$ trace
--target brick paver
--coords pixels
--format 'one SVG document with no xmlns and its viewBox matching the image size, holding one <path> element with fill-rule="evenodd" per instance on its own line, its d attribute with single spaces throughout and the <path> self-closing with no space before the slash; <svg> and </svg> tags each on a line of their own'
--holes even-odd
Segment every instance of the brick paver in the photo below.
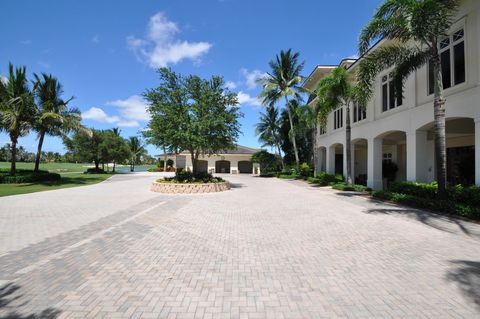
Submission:
<svg viewBox="0 0 480 319">
<path fill-rule="evenodd" d="M 154 179 L 150 174 L 113 177 L 108 183 L 81 188 L 18 196 L 0 200 L 0 253 L 0 311 L 0 318 L 173 318 L 473 318 L 480 317 L 480 225 L 377 202 L 361 197 L 308 186 L 304 183 L 244 176 L 227 176 L 234 187 L 228 192 L 197 195 L 160 195 L 149 192 L 149 182 Z M 69 207 L 65 201 L 65 194 L 70 194 L 71 216 L 48 206 L 54 201 Z M 18 238 L 29 237 L 16 246 L 4 234 Z M 98 202 L 99 207 L 84 201 L 89 198 Z M 102 193 L 105 204 L 98 199 L 98 192 Z"/>
</svg>

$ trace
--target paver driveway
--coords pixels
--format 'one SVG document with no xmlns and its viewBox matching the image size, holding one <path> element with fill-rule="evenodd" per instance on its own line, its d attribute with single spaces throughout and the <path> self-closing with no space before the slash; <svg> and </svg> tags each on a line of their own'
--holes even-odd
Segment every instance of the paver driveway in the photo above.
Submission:
<svg viewBox="0 0 480 319">
<path fill-rule="evenodd" d="M 138 318 L 324 318 L 340 317 L 365 318 L 420 318 L 480 317 L 480 229 L 479 225 L 376 202 L 360 197 L 309 186 L 303 183 L 243 176 L 228 176 L 235 186 L 230 192 L 201 195 L 160 195 L 149 192 L 149 184 L 155 175 L 136 174 L 116 176 L 101 184 L 79 188 L 0 198 L 0 303 L 0 318 L 71 318 L 129 317 Z"/>
</svg>

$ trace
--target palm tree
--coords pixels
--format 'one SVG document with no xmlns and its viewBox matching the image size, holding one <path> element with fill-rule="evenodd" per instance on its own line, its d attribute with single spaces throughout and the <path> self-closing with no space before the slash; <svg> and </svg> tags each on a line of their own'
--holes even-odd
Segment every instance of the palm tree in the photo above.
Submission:
<svg viewBox="0 0 480 319">
<path fill-rule="evenodd" d="M 285 100 L 285 105 L 288 112 L 291 132 L 290 137 L 294 149 L 296 164 L 298 169 L 300 164 L 296 140 L 295 129 L 292 116 L 292 113 L 289 101 L 289 97 L 300 99 L 300 93 L 302 90 L 300 84 L 304 78 L 300 75 L 304 66 L 304 62 L 299 62 L 299 52 L 292 53 L 291 48 L 286 51 L 281 51 L 279 55 L 276 55 L 276 59 L 269 62 L 270 72 L 264 77 L 259 80 L 263 87 L 263 91 L 260 93 L 259 97 L 263 99 L 263 105 L 269 105 L 279 102 L 283 97 Z"/>
<path fill-rule="evenodd" d="M 141 141 L 138 137 L 130 137 L 127 141 L 128 146 L 130 150 L 130 171 L 133 172 L 135 167 L 135 163 L 139 161 L 141 157 L 147 154 L 147 152 L 144 146 Z"/>
<path fill-rule="evenodd" d="M 379 38 L 390 40 L 385 46 L 380 47 L 367 55 L 362 60 L 359 67 L 358 77 L 359 83 L 363 90 L 362 95 L 363 102 L 367 102 L 373 93 L 373 85 L 376 75 L 382 70 L 393 67 L 396 95 L 401 96 L 404 82 L 410 74 L 424 65 L 429 64 L 433 72 L 434 100 L 433 106 L 434 112 L 434 123 L 436 168 L 438 187 L 438 196 L 443 199 L 446 195 L 446 149 L 445 126 L 445 104 L 439 47 L 440 41 L 447 33 L 453 22 L 453 16 L 459 7 L 460 0 L 386 0 L 377 10 L 371 22 L 362 30 L 359 42 L 359 50 L 361 55 L 367 53 L 373 41 Z"/>
<path fill-rule="evenodd" d="M 26 75 L 26 68 L 22 67 L 14 69 L 13 65 L 9 63 L 9 75 L 7 81 L 0 81 L 0 118 L 1 128 L 7 132 L 11 141 L 11 175 L 16 174 L 16 163 L 18 138 L 26 135 L 31 127 L 35 117 L 34 97 L 32 92 L 29 87 Z"/>
<path fill-rule="evenodd" d="M 325 127 L 328 114 L 339 107 L 345 106 L 346 122 L 345 126 L 346 130 L 346 169 L 346 181 L 349 185 L 353 183 L 351 168 L 351 127 L 350 110 L 351 104 L 356 102 L 359 94 L 357 88 L 354 83 L 351 74 L 342 66 L 336 67 L 338 68 L 333 69 L 330 75 L 321 79 L 317 85 L 316 94 L 317 92 L 318 101 L 316 106 L 320 123 L 322 127 Z"/>
<path fill-rule="evenodd" d="M 260 113 L 260 122 L 256 124 L 256 134 L 259 138 L 259 141 L 263 143 L 262 146 L 271 146 L 277 148 L 278 155 L 282 160 L 282 169 L 283 167 L 283 158 L 281 154 L 280 128 L 279 121 L 279 115 L 278 111 L 273 104 L 272 104 L 267 107 L 267 113 Z"/>
<path fill-rule="evenodd" d="M 75 108 L 68 108 L 68 103 L 74 98 L 72 97 L 66 101 L 61 98 L 63 92 L 63 88 L 60 82 L 54 76 L 43 74 L 41 77 L 35 74 L 35 92 L 37 99 L 37 110 L 34 128 L 37 132 L 38 138 L 38 144 L 34 171 L 37 172 L 39 168 L 45 135 L 58 136 L 64 136 L 74 130 L 84 128 L 81 124 L 81 113 L 79 109 Z"/>
</svg>

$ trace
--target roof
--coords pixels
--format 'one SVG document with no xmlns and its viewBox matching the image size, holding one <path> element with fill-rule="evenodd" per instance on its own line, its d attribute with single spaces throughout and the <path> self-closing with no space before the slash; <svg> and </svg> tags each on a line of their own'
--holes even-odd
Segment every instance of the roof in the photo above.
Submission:
<svg viewBox="0 0 480 319">
<path fill-rule="evenodd" d="M 216 154 L 223 155 L 251 155 L 261 150 L 253 148 L 252 148 L 245 146 L 244 146 L 237 144 L 236 147 L 237 148 L 225 150 L 217 152 Z M 189 154 L 185 151 L 178 153 L 174 153 L 160 154 L 155 156 L 158 157 L 164 157 L 165 155 L 169 156 L 180 155 L 184 155 Z"/>
</svg>

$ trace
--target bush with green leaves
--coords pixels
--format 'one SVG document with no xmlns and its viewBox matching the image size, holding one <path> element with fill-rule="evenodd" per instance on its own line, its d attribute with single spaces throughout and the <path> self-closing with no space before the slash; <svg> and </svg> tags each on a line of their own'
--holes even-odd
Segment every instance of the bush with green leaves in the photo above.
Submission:
<svg viewBox="0 0 480 319">
<path fill-rule="evenodd" d="M 346 191 L 365 192 L 371 191 L 371 189 L 363 185 L 354 184 L 350 184 L 343 182 L 342 183 L 338 183 L 332 184 L 332 188 L 337 190 Z"/>
<path fill-rule="evenodd" d="M 32 183 L 39 182 L 53 181 L 57 181 L 61 179 L 61 175 L 58 174 L 40 170 L 36 172 L 32 170 L 28 170 L 16 169 L 16 175 L 11 175 L 9 169 L 0 169 L 0 184 Z"/>
<path fill-rule="evenodd" d="M 299 174 L 303 177 L 309 177 L 313 175 L 313 170 L 309 165 L 308 163 L 302 163 L 300 167 Z"/>
<path fill-rule="evenodd" d="M 376 198 L 384 199 L 418 208 L 431 210 L 435 212 L 446 213 L 474 219 L 480 219 L 480 206 L 470 205 L 463 202 L 459 202 L 451 199 L 443 200 L 421 197 L 408 194 L 399 193 L 388 191 L 376 191 L 371 194 Z"/>
<path fill-rule="evenodd" d="M 279 161 L 279 160 L 276 155 L 270 153 L 264 150 L 262 150 L 257 152 L 252 155 L 251 160 L 254 163 L 258 163 L 260 167 L 260 170 L 261 174 L 264 174 L 277 171 L 277 165 Z"/>
<path fill-rule="evenodd" d="M 335 184 L 342 183 L 344 180 L 343 176 L 339 175 L 330 174 L 323 172 L 318 172 L 315 177 L 315 181 L 314 183 L 319 185 L 322 186 L 328 186 L 332 184 Z"/>
<path fill-rule="evenodd" d="M 190 171 L 186 170 L 176 172 L 175 176 L 171 177 L 167 177 L 162 180 L 158 180 L 161 182 L 163 181 L 177 183 L 214 183 L 225 182 L 221 177 L 215 177 L 211 174 L 206 172 L 200 172 L 194 173 Z"/>
</svg>

